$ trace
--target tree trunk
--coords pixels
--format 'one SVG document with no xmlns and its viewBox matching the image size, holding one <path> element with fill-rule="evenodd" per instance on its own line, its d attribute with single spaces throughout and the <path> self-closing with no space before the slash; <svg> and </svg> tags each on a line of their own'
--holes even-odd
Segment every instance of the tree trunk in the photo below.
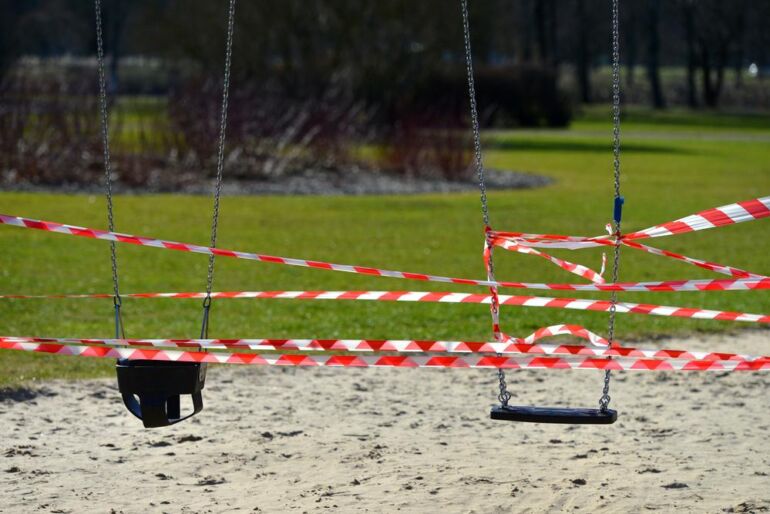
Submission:
<svg viewBox="0 0 770 514">
<path fill-rule="evenodd" d="M 119 63 L 122 53 L 122 38 L 131 5 L 131 2 L 125 2 L 122 0 L 114 0 L 109 4 L 110 11 L 105 13 L 107 22 L 107 38 L 106 47 L 110 57 L 108 72 L 108 92 L 111 98 L 117 97 L 119 89 Z"/>
<path fill-rule="evenodd" d="M 742 51 L 739 51 L 736 56 L 734 64 L 734 79 L 735 87 L 738 89 L 742 88 L 743 84 L 742 76 L 743 74 L 743 56 Z"/>
<path fill-rule="evenodd" d="M 547 34 L 549 43 L 550 55 L 550 64 L 557 72 L 560 61 L 558 39 L 558 9 L 556 5 L 557 0 L 545 0 L 546 2 L 547 17 L 548 21 L 547 26 Z"/>
<path fill-rule="evenodd" d="M 714 90 L 714 103 L 713 107 L 717 106 L 724 82 L 725 71 L 728 65 L 728 45 L 725 41 L 720 47 L 718 54 L 716 73 L 716 80 Z"/>
<path fill-rule="evenodd" d="M 626 68 L 626 81 L 628 89 L 633 89 L 635 82 L 635 69 L 637 61 L 638 51 L 636 31 L 632 20 L 629 20 L 625 25 L 625 35 L 626 33 L 625 44 Z"/>
<path fill-rule="evenodd" d="M 741 88 L 743 84 L 742 78 L 742 74 L 745 55 L 746 37 L 747 14 L 748 6 L 746 3 L 742 2 L 735 7 L 739 9 L 737 22 L 735 27 L 736 41 L 734 61 L 735 83 L 735 88 Z"/>
<path fill-rule="evenodd" d="M 18 27 L 19 18 L 21 17 L 22 5 L 18 3 L 10 2 L 2 2 L 0 5 L 0 83 L 5 75 L 14 65 L 20 53 Z"/>
<path fill-rule="evenodd" d="M 729 44 L 725 41 L 706 41 L 702 39 L 699 41 L 701 49 L 701 62 L 704 104 L 711 108 L 717 108 L 724 81 L 725 69 L 727 65 L 729 50 Z M 714 52 L 709 51 L 709 45 L 714 45 L 719 44 L 715 57 Z"/>
<path fill-rule="evenodd" d="M 651 100 L 652 106 L 657 109 L 665 108 L 666 104 L 660 81 L 660 75 L 659 71 L 660 65 L 659 57 L 660 45 L 660 15 L 661 5 L 660 0 L 650 0 L 647 15 L 647 35 L 648 39 L 647 43 L 647 76 L 650 84 Z"/>
<path fill-rule="evenodd" d="M 577 80 L 579 88 L 581 101 L 584 103 L 591 103 L 592 99 L 590 79 L 590 61 L 588 37 L 588 23 L 584 0 L 576 0 L 577 40 L 576 51 L 577 51 L 576 60 L 576 66 Z"/>
<path fill-rule="evenodd" d="M 547 31 L 547 23 L 546 0 L 535 0 L 534 11 L 533 11 L 536 30 L 536 39 L 538 50 L 538 58 L 541 64 L 548 65 L 550 64 L 550 56 L 549 41 Z"/>
<path fill-rule="evenodd" d="M 535 39 L 533 32 L 532 23 L 525 23 L 521 30 L 522 30 L 522 60 L 525 62 L 533 62 L 533 47 L 537 44 L 532 40 Z M 532 15 L 533 7 L 530 1 L 523 1 L 522 11 L 524 14 L 524 20 L 526 21 L 531 20 L 530 16 Z"/>
<path fill-rule="evenodd" d="M 702 41 L 700 42 L 701 50 L 701 56 L 700 61 L 702 78 L 703 100 L 705 105 L 712 108 L 717 106 L 717 97 L 715 93 L 715 86 L 713 81 L 711 61 L 707 46 L 707 42 Z"/>
<path fill-rule="evenodd" d="M 693 3 L 687 2 L 683 10 L 684 26 L 686 45 L 686 59 L 687 63 L 686 70 L 687 98 L 688 106 L 692 108 L 698 108 L 698 103 L 696 89 L 697 58 L 695 42 L 695 13 Z"/>
</svg>

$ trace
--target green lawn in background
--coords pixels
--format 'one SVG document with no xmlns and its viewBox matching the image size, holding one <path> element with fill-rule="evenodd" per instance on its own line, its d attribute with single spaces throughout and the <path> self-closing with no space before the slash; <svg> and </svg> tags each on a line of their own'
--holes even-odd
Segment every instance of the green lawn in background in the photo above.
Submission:
<svg viewBox="0 0 770 514">
<path fill-rule="evenodd" d="M 727 139 L 753 134 L 770 137 L 770 113 L 729 113 L 705 111 L 694 111 L 682 108 L 672 108 L 664 110 L 654 110 L 639 106 L 628 106 L 623 108 L 622 128 L 630 134 L 642 133 L 646 136 L 653 136 L 657 133 L 663 136 L 667 133 L 684 133 L 696 139 L 700 135 L 707 137 L 717 134 Z M 577 133 L 588 131 L 606 131 L 610 113 L 608 108 L 602 105 L 582 106 L 579 114 L 571 126 L 572 132 Z"/>
<path fill-rule="evenodd" d="M 218 243 L 225 248 L 470 278 L 483 278 L 481 217 L 477 194 L 361 197 L 224 197 Z M 636 230 L 714 206 L 770 194 L 770 129 L 768 118 L 685 114 L 658 115 L 633 110 L 624 121 L 623 179 L 625 231 Z M 602 234 L 612 211 L 610 127 L 607 109 L 592 108 L 567 131 L 496 132 L 485 137 L 486 162 L 489 167 L 541 173 L 556 181 L 543 189 L 489 193 L 492 225 L 501 230 L 592 235 Z M 211 336 L 236 337 L 486 339 L 490 336 L 489 312 L 484 305 L 413 304 L 243 299 L 214 301 Z M 0 226 L 0 292 L 32 294 L 110 292 L 109 246 L 104 242 Z M 478 288 L 360 276 L 220 258 L 217 262 L 215 290 L 336 290 L 340 289 L 485 291 Z M 0 333 L 6 335 L 97 337 L 113 335 L 111 300 L 0 300 Z M 208 242 L 211 205 L 209 197 L 152 195 L 117 197 L 116 222 L 119 231 L 194 243 Z M 770 273 L 770 219 L 654 241 L 659 247 L 765 274 Z M 204 290 L 207 258 L 199 255 L 122 245 L 118 246 L 123 292 Z M 129 337 L 192 337 L 198 335 L 202 308 L 199 300 L 128 300 L 123 301 L 126 327 Z M 0 193 L 0 212 L 99 228 L 106 224 L 104 199 L 86 195 Z M 0 386 L 50 377 L 84 377 L 110 373 L 111 363 L 0 351 Z M 621 294 L 621 300 L 765 313 L 770 311 L 770 291 L 757 292 Z M 507 307 L 501 313 L 505 331 L 522 336 L 541 326 L 563 322 L 582 324 L 599 333 L 605 332 L 607 314 Z M 624 315 L 617 320 L 619 339 L 743 328 L 744 324 Z M 679 263 L 625 250 L 620 273 L 623 281 L 711 277 L 719 276 Z M 561 282 L 578 280 L 540 259 L 496 251 L 498 279 Z M 565 256 L 598 268 L 601 251 L 585 251 Z M 503 293 L 544 295 L 549 293 L 507 290 Z M 606 298 L 607 294 L 582 294 L 586 297 Z"/>
</svg>

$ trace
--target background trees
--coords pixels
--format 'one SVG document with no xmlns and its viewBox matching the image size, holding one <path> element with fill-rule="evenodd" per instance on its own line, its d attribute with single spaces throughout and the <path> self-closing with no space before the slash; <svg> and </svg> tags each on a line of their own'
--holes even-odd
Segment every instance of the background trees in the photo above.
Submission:
<svg viewBox="0 0 770 514">
<path fill-rule="evenodd" d="M 237 4 L 228 141 L 228 174 L 242 179 L 263 180 L 314 170 L 333 172 L 367 166 L 406 176 L 417 174 L 460 180 L 468 176 L 468 103 L 459 0 L 258 0 Z M 178 190 L 181 181 L 202 179 L 209 173 L 217 134 L 227 0 L 102 0 L 109 89 L 112 98 L 116 167 L 123 184 Z M 80 0 L 0 0 L 0 179 L 33 183 L 91 183 L 100 166 L 96 105 L 94 5 Z M 610 0 L 471 0 L 470 4 L 479 111 L 483 127 L 565 127 L 581 104 L 610 102 Z M 621 57 L 624 65 L 623 102 L 661 109 L 671 107 L 770 110 L 770 88 L 762 80 L 768 65 L 770 0 L 621 0 Z"/>
<path fill-rule="evenodd" d="M 459 6 L 445 0 L 361 2 L 350 0 L 262 0 L 238 5 L 235 56 L 238 72 L 244 79 L 263 80 L 268 77 L 294 96 L 319 92 L 332 76 L 365 96 L 406 95 L 420 80 L 462 64 Z M 726 73 L 733 69 L 732 87 L 741 88 L 747 65 L 755 62 L 761 75 L 769 63 L 767 52 L 770 0 L 724 2 L 719 0 L 637 0 L 621 2 L 622 53 L 630 96 L 662 109 L 668 103 L 715 107 L 723 100 Z M 579 102 L 604 101 L 607 95 L 599 71 L 609 62 L 609 0 L 478 0 L 471 3 L 475 50 L 480 64 L 490 67 L 527 64 L 553 71 Z M 120 83 L 120 56 L 137 55 L 160 58 L 174 69 L 172 74 L 219 71 L 224 33 L 224 1 L 192 0 L 104 0 L 106 44 L 111 60 L 112 83 Z M 92 5 L 78 0 L 1 0 L 0 5 L 0 74 L 6 74 L 19 56 L 92 55 L 94 46 Z M 669 95 L 664 69 L 676 69 L 682 94 Z M 640 83 L 634 71 L 641 64 L 646 83 Z"/>
</svg>

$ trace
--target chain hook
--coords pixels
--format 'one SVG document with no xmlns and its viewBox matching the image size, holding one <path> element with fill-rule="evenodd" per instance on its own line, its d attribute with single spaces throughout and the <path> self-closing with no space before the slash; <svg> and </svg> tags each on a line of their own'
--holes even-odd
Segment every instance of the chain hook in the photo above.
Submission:
<svg viewBox="0 0 770 514">
<path fill-rule="evenodd" d="M 210 315 L 211 305 L 212 305 L 211 296 L 209 295 L 204 299 L 203 304 L 203 316 L 201 328 L 200 339 L 208 339 L 208 332 Z"/>
<path fill-rule="evenodd" d="M 121 308 L 122 306 L 122 301 L 121 296 L 117 295 L 113 297 L 114 310 L 115 332 L 115 339 L 125 339 L 125 334 Z"/>
</svg>

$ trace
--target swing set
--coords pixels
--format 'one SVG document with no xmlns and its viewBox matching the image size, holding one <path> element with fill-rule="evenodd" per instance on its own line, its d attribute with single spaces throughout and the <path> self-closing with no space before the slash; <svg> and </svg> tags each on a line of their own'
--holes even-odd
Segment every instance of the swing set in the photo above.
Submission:
<svg viewBox="0 0 770 514">
<path fill-rule="evenodd" d="M 202 392 L 208 363 L 292 366 L 442 368 L 481 368 L 497 370 L 500 404 L 491 410 L 491 419 L 526 422 L 582 424 L 612 424 L 618 413 L 609 407 L 612 370 L 753 371 L 770 370 L 770 357 L 725 353 L 624 347 L 615 342 L 616 313 L 625 313 L 770 324 L 770 315 L 618 302 L 618 291 L 742 291 L 770 289 L 770 277 L 644 245 L 639 240 L 663 237 L 761 219 L 770 216 L 770 196 L 714 208 L 626 235 L 621 229 L 622 211 L 620 151 L 619 0 L 612 0 L 612 91 L 614 212 L 605 236 L 586 237 L 497 231 L 491 229 L 475 89 L 467 0 L 460 0 L 476 173 L 480 190 L 485 241 L 483 255 L 487 279 L 457 278 L 260 254 L 217 248 L 217 233 L 224 162 L 235 9 L 235 0 L 229 0 L 225 60 L 210 244 L 206 246 L 117 233 L 114 222 L 109 130 L 102 35 L 101 0 L 95 0 L 99 93 L 107 207 L 108 231 L 0 214 L 0 224 L 109 241 L 113 294 L 0 295 L 0 299 L 47 298 L 113 298 L 115 335 L 112 339 L 0 337 L 0 349 L 116 359 L 118 384 L 126 408 L 149 428 L 175 424 L 203 410 Z M 474 303 L 490 305 L 493 340 L 485 342 L 397 340 L 209 339 L 209 324 L 212 302 L 216 298 L 274 298 L 304 300 L 324 300 Z M 213 291 L 216 256 L 374 276 L 488 287 L 489 294 L 399 291 Z M 117 242 L 208 255 L 206 292 L 121 294 L 119 283 Z M 605 372 L 598 408 L 564 408 L 510 405 L 505 369 L 597 369 Z M 201 327 L 198 339 L 127 339 L 121 314 L 123 298 L 196 298 L 204 300 Z M 500 329 L 501 305 L 601 311 L 609 314 L 607 338 L 576 325 L 547 326 L 524 338 L 511 337 Z M 730 278 L 633 282 L 618 282 L 622 246 L 668 258 L 728 276 Z M 589 282 L 585 283 L 535 283 L 496 280 L 493 253 L 495 248 L 537 256 Z M 544 250 L 612 247 L 611 282 L 604 280 L 604 263 L 599 271 L 552 256 Z M 536 290 L 609 291 L 611 300 L 499 295 L 499 287 Z M 565 334 L 587 341 L 587 345 L 547 344 L 540 340 Z M 192 396 L 192 411 L 182 414 L 180 397 Z"/>
</svg>

